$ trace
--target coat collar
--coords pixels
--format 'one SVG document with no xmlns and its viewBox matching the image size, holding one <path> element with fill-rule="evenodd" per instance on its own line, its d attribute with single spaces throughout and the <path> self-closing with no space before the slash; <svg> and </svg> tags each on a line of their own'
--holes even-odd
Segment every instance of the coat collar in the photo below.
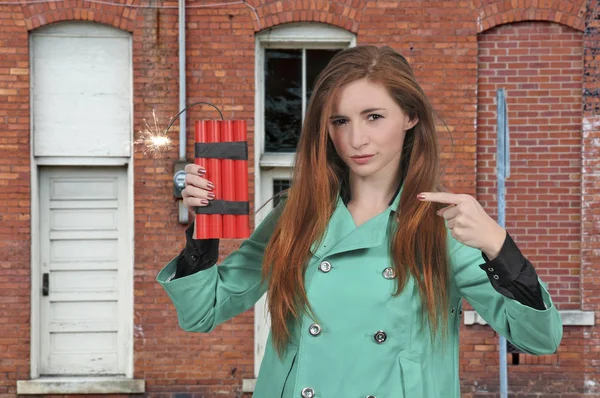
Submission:
<svg viewBox="0 0 600 398">
<path fill-rule="evenodd" d="M 357 227 L 343 199 L 341 194 L 338 195 L 335 209 L 332 215 L 320 244 L 314 243 L 310 250 L 316 257 L 321 258 L 344 252 L 373 247 L 381 245 L 387 236 L 390 219 L 397 210 L 401 198 L 402 187 L 400 187 L 386 210 Z"/>
</svg>

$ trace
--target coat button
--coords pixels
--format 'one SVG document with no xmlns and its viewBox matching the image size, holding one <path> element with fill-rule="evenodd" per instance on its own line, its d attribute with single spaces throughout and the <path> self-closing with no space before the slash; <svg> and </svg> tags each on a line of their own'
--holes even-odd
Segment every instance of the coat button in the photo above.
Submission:
<svg viewBox="0 0 600 398">
<path fill-rule="evenodd" d="M 315 397 L 315 393 L 313 389 L 309 387 L 305 387 L 301 392 L 301 396 L 304 398 L 311 398 Z"/>
<path fill-rule="evenodd" d="M 192 261 L 196 261 L 198 257 L 195 255 L 191 255 L 191 259 Z"/>
<path fill-rule="evenodd" d="M 489 272 L 494 272 L 494 268 L 491 267 L 489 268 L 488 269 Z"/>
<path fill-rule="evenodd" d="M 392 267 L 388 267 L 383 271 L 383 275 L 385 279 L 391 279 L 395 278 L 396 274 L 396 272 L 394 268 Z"/>
<path fill-rule="evenodd" d="M 369 396 L 366 396 L 366 398 L 376 398 L 376 396 L 371 395 L 367 395 Z"/>
<path fill-rule="evenodd" d="M 382 332 L 381 330 L 374 334 L 374 340 L 377 342 L 375 343 L 381 344 L 387 340 L 387 335 L 383 330 Z"/>
<path fill-rule="evenodd" d="M 496 280 L 500 279 L 499 278 L 499 276 L 497 275 L 493 275 L 493 278 Z"/>
<path fill-rule="evenodd" d="M 451 312 L 450 310 L 451 314 L 453 314 L 455 313 L 455 308 L 451 308 Z"/>
<path fill-rule="evenodd" d="M 331 270 L 331 266 L 330 262 L 326 261 L 324 261 L 320 264 L 319 268 L 321 272 L 327 273 Z"/>
<path fill-rule="evenodd" d="M 320 325 L 316 324 L 312 324 L 309 328 L 309 333 L 313 336 L 318 336 L 321 332 L 322 329 L 321 329 Z"/>
</svg>

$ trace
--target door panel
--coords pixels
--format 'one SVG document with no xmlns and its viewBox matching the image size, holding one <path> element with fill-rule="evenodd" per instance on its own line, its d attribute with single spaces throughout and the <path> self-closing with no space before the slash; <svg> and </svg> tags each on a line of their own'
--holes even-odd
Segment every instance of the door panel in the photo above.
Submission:
<svg viewBox="0 0 600 398">
<path fill-rule="evenodd" d="M 127 272 L 122 272 L 130 261 L 127 255 L 126 236 L 127 220 L 126 213 L 127 205 L 126 169 L 113 167 L 81 168 L 56 167 L 40 169 L 40 204 L 41 280 L 47 280 L 47 295 L 41 295 L 41 359 L 40 375 L 115 375 L 124 374 L 127 337 L 119 317 L 125 299 L 123 295 Z"/>
</svg>

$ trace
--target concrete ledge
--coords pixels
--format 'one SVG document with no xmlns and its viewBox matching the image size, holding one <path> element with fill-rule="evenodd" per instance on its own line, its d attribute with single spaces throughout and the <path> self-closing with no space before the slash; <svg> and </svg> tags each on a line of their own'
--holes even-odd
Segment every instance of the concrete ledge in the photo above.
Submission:
<svg viewBox="0 0 600 398">
<path fill-rule="evenodd" d="M 243 393 L 253 393 L 255 388 L 256 383 L 256 379 L 243 379 L 243 383 L 242 390 Z"/>
<path fill-rule="evenodd" d="M 30 380 L 21 380 L 17 381 L 17 394 L 35 395 L 46 394 L 108 394 L 119 393 L 128 394 L 145 393 L 145 379 L 130 379 L 114 377 L 49 377 Z"/>
<path fill-rule="evenodd" d="M 562 318 L 563 326 L 595 326 L 595 312 L 591 311 L 571 310 L 558 310 Z M 469 310 L 464 312 L 464 319 L 463 321 L 465 325 L 475 325 L 473 324 L 487 325 L 487 322 L 475 311 Z"/>
</svg>

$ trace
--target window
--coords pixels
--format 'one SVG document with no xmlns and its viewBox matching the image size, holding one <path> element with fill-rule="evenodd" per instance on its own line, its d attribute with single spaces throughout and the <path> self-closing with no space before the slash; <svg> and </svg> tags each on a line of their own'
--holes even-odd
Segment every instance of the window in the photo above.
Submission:
<svg viewBox="0 0 600 398">
<path fill-rule="evenodd" d="M 281 192 L 289 188 L 290 186 L 290 180 L 288 179 L 274 179 L 273 182 L 273 195 L 276 195 Z M 273 201 L 273 206 L 275 207 L 278 205 L 279 201 L 279 197 L 275 197 Z"/>
<path fill-rule="evenodd" d="M 264 148 L 265 153 L 280 152 L 294 152 L 299 138 L 303 118 L 308 101 L 312 93 L 317 76 L 340 49 L 313 49 L 304 47 L 300 49 L 288 49 L 266 48 L 264 54 L 264 130 L 265 137 Z"/>
<path fill-rule="evenodd" d="M 261 206 L 282 189 L 289 187 L 297 144 L 306 108 L 318 75 L 336 53 L 342 49 L 355 45 L 355 36 L 345 30 L 323 24 L 288 24 L 264 31 L 257 35 L 256 46 L 256 77 L 255 152 L 256 188 L 256 209 Z M 258 223 L 273 206 L 273 202 L 269 202 L 257 216 Z"/>
<path fill-rule="evenodd" d="M 340 28 L 318 23 L 288 24 L 269 29 L 256 36 L 256 67 L 255 162 L 255 186 L 257 187 L 255 197 L 255 208 L 259 208 L 279 192 L 289 188 L 297 145 L 306 108 L 317 76 L 335 54 L 342 49 L 355 45 L 356 41 L 354 34 Z M 265 311 L 264 298 L 255 305 L 255 372 L 257 374 L 262 358 L 269 328 Z M 255 217 L 258 224 L 278 201 L 273 199 Z"/>
</svg>

